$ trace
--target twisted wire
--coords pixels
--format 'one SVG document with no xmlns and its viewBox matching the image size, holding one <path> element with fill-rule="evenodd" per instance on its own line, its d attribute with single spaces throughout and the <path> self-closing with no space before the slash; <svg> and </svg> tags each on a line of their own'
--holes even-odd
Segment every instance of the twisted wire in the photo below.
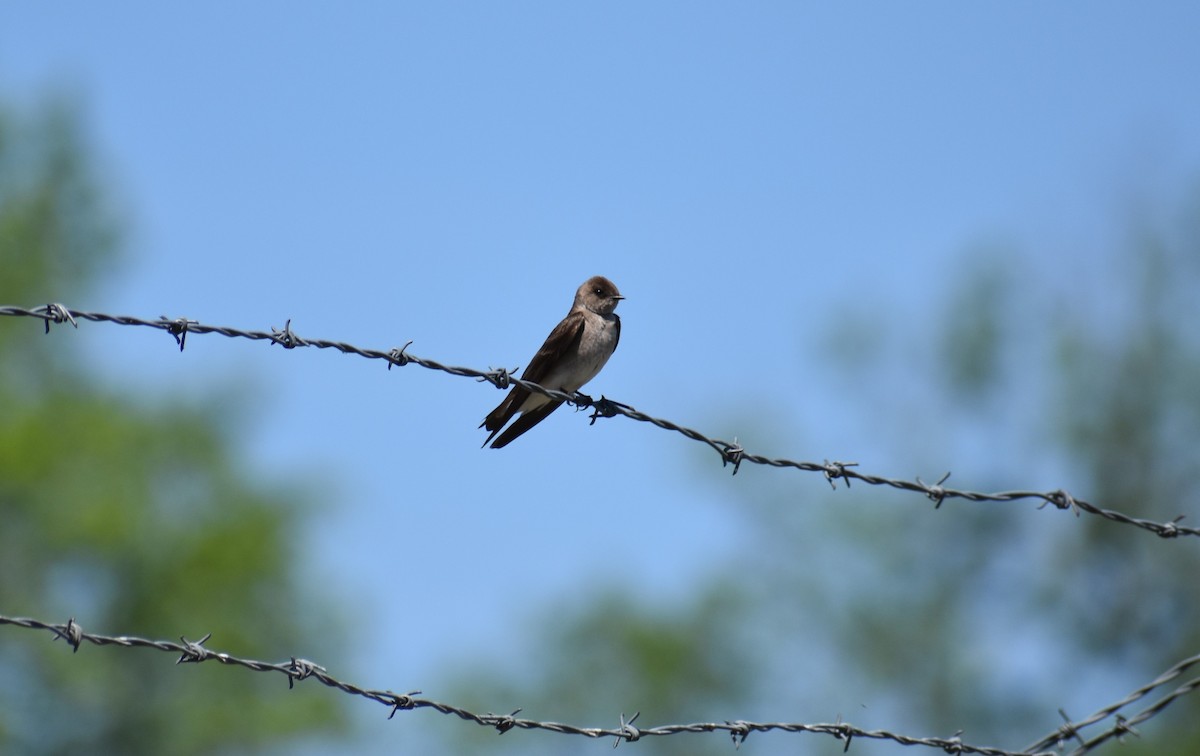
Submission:
<svg viewBox="0 0 1200 756">
<path fill-rule="evenodd" d="M 449 365 L 406 352 L 412 342 L 386 351 L 363 348 L 346 342 L 302 338 L 292 331 L 290 318 L 282 329 L 272 328 L 270 332 L 208 325 L 184 317 L 170 318 L 163 316 L 156 320 L 72 310 L 58 302 L 35 308 L 0 306 L 0 316 L 27 317 L 43 320 L 47 334 L 52 323 L 68 323 L 77 328 L 79 320 L 158 329 L 169 332 L 182 352 L 188 335 L 213 333 L 232 338 L 241 338 L 278 344 L 287 349 L 306 347 L 337 350 L 343 353 L 386 362 L 389 368 L 411 364 L 457 376 L 474 378 L 502 389 L 517 385 L 539 394 L 569 402 L 578 408 L 592 408 L 591 422 L 619 415 L 677 433 L 710 447 L 720 455 L 723 466 L 731 464 L 735 475 L 743 462 L 774 467 L 821 473 L 835 490 L 837 479 L 844 480 L 848 488 L 853 481 L 923 494 L 939 508 L 947 499 L 962 499 L 977 502 L 1006 502 L 1031 499 L 1042 501 L 1040 508 L 1051 505 L 1060 510 L 1070 510 L 1078 516 L 1085 512 L 1114 522 L 1139 528 L 1166 538 L 1182 536 L 1200 536 L 1200 529 L 1181 525 L 1183 514 L 1167 522 L 1153 521 L 1102 508 L 1060 489 L 1052 491 L 1018 490 L 989 493 L 945 487 L 949 472 L 931 485 L 918 477 L 913 481 L 869 474 L 857 470 L 858 463 L 825 460 L 821 463 L 769 457 L 748 452 L 738 443 L 710 437 L 690 428 L 640 412 L 629 405 L 602 397 L 596 401 L 586 394 L 556 391 L 516 377 L 506 368 L 483 370 Z"/>
<path fill-rule="evenodd" d="M 1180 686 L 1145 709 L 1129 717 L 1117 714 L 1117 711 L 1147 696 L 1153 691 L 1180 676 L 1190 668 L 1200 663 L 1200 654 L 1179 661 L 1155 679 L 1133 691 L 1122 699 L 1099 710 L 1081 721 L 1072 723 L 1064 711 L 1058 711 L 1066 722 L 1059 729 L 1027 747 L 1025 751 L 1036 751 L 1055 745 L 1061 745 L 1068 739 L 1074 739 L 1080 744 L 1071 754 L 1082 754 L 1113 738 L 1121 738 L 1127 734 L 1139 735 L 1133 727 L 1159 713 L 1174 701 L 1200 687 L 1200 677 L 1195 678 Z M 1085 741 L 1078 731 L 1115 715 L 1115 722 L 1110 728 Z"/>
<path fill-rule="evenodd" d="M 1200 678 L 1194 679 L 1127 719 L 1115 712 L 1142 698 L 1200 662 L 1200 654 L 1181 661 L 1154 680 L 1080 722 L 1067 724 L 1020 751 L 964 743 L 961 730 L 950 737 L 916 737 L 879 729 L 865 729 L 839 720 L 832 723 L 762 722 L 742 720 L 636 727 L 637 713 L 628 719 L 622 713 L 617 728 L 590 727 L 518 717 L 520 708 L 507 715 L 479 714 L 464 708 L 421 697 L 419 689 L 404 693 L 362 687 L 336 678 L 324 667 L 309 660 L 291 656 L 288 661 L 275 663 L 247 659 L 204 647 L 212 635 L 208 634 L 193 642 L 181 637 L 179 642 L 146 639 L 132 636 L 109 636 L 85 632 L 73 617 L 66 623 L 49 623 L 32 618 L 0 616 L 0 625 L 47 631 L 77 652 L 84 641 L 99 646 L 114 646 L 122 648 L 146 648 L 179 655 L 176 664 L 212 661 L 264 673 L 275 672 L 287 676 L 289 687 L 310 677 L 335 690 L 381 703 L 390 709 L 389 720 L 398 712 L 426 708 L 505 733 L 514 729 L 539 730 L 591 738 L 612 737 L 614 746 L 646 737 L 668 736 L 683 733 L 727 733 L 738 748 L 752 732 L 810 733 L 827 735 L 843 742 L 847 751 L 854 738 L 890 741 L 901 745 L 934 748 L 953 754 L 981 754 L 985 756 L 1052 756 L 1070 738 L 1081 743 L 1072 753 L 1085 754 L 1113 738 L 1137 733 L 1132 727 L 1153 717 L 1177 699 L 1200 688 Z M 1115 724 L 1084 742 L 1079 731 L 1114 716 Z"/>
</svg>

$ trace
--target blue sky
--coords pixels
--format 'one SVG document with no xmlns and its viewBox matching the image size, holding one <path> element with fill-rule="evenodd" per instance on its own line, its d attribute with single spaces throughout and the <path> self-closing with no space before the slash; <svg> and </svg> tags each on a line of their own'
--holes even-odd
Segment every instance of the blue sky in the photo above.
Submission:
<svg viewBox="0 0 1200 756">
<path fill-rule="evenodd" d="M 0 96 L 33 104 L 49 89 L 76 95 L 129 229 L 127 260 L 83 309 L 265 329 L 291 318 L 296 333 L 385 349 L 413 340 L 412 353 L 477 368 L 524 365 L 589 275 L 608 275 L 624 292 L 622 346 L 589 390 L 780 457 L 856 459 L 877 474 L 911 477 L 895 460 L 899 451 L 849 411 L 821 363 L 828 333 L 845 313 L 886 306 L 902 327 L 926 328 L 947 285 L 980 243 L 999 238 L 1031 247 L 1039 265 L 1027 275 L 1089 280 L 1090 247 L 1120 227 L 1113 217 L 1131 196 L 1176 194 L 1200 169 L 1199 6 L 1189 3 L 958 3 L 432 4 L 208 3 L 201 6 L 56 2 L 0 9 Z M 702 447 L 642 424 L 560 412 L 505 451 L 480 451 L 479 421 L 502 397 L 492 388 L 410 367 L 399 370 L 332 354 L 292 352 L 212 337 L 192 338 L 181 356 L 164 335 L 89 324 L 75 336 L 108 380 L 191 397 L 239 383 L 248 386 L 247 467 L 266 479 L 317 473 L 323 508 L 311 532 L 309 576 L 340 595 L 353 633 L 350 646 L 302 651 L 366 686 L 437 691 L 437 669 L 464 648 L 481 653 L 515 636 L 530 611 L 588 585 L 627 582 L 655 601 L 674 600 L 737 544 L 737 517 L 720 501 L 732 482 Z M 946 466 L 966 471 L 984 464 L 948 449 Z M 819 476 L 795 478 L 802 497 L 828 486 Z M 406 643 L 380 644 L 379 625 L 395 627 Z M 775 432 L 756 440 L 755 422 L 769 415 Z M 1012 481 L 1012 487 L 1058 487 L 1049 481 Z"/>
</svg>

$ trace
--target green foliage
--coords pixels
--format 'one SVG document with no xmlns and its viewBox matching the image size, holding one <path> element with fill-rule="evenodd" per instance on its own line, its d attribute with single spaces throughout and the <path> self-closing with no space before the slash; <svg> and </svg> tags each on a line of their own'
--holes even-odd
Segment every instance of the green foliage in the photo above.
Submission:
<svg viewBox="0 0 1200 756">
<path fill-rule="evenodd" d="M 76 115 L 66 101 L 54 101 L 39 117 L 25 121 L 0 106 L 0 271 L 0 302 L 67 300 L 95 285 L 97 276 L 115 263 L 118 237 L 116 216 L 103 190 L 94 177 Z M 0 344 L 18 335 L 0 333 Z"/>
<path fill-rule="evenodd" d="M 708 717 L 721 720 L 725 712 L 752 693 L 757 662 L 747 646 L 728 642 L 736 636 L 744 600 L 734 586 L 714 585 L 680 607 L 651 609 L 614 590 L 569 610 L 554 608 L 538 619 L 530 632 L 545 637 L 530 665 L 532 675 L 514 686 L 495 672 L 469 676 L 454 693 L 454 698 L 479 711 L 489 711 L 518 700 L 524 708 L 522 716 L 596 726 L 616 726 L 615 713 L 624 712 L 627 719 L 640 711 L 637 725 L 650 726 Z M 508 747 L 519 753 L 561 753 L 571 749 L 561 736 L 544 733 L 524 733 L 499 743 L 493 730 L 473 729 L 460 733 L 478 751 L 499 752 Z M 729 741 L 709 736 L 686 736 L 642 741 L 636 745 L 656 754 L 697 754 L 729 751 Z"/>
<path fill-rule="evenodd" d="M 88 383 L 87 370 L 56 355 L 42 329 L 32 321 L 10 321 L 0 332 L 0 613 L 60 621 L 76 615 L 86 631 L 160 638 L 214 636 L 209 645 L 247 657 L 277 659 L 283 649 L 299 651 L 328 629 L 311 620 L 320 598 L 293 583 L 293 528 L 306 503 L 296 492 L 252 485 L 239 468 L 231 435 L 213 398 L 187 406 L 160 406 Z M 77 654 L 41 635 L 6 629 L 0 647 L 0 751 L 16 753 L 205 753 L 262 748 L 301 734 L 336 727 L 341 719 L 332 696 L 316 685 L 288 689 L 280 677 L 251 674 L 210 663 L 176 666 L 166 654 L 83 645 Z M 0 111 L 0 301 L 23 304 L 72 300 L 96 284 L 98 275 L 115 262 L 115 227 L 69 108 L 56 106 L 27 125 Z"/>
<path fill-rule="evenodd" d="M 1123 261 L 1124 291 L 1107 304 L 1113 312 L 1093 314 L 1094 321 L 1109 315 L 1111 326 L 1087 327 L 1077 318 L 1066 321 L 1056 340 L 1061 370 L 1057 396 L 1054 431 L 1076 455 L 1074 461 L 1105 506 L 1139 517 L 1167 520 L 1184 513 L 1194 513 L 1200 498 L 1200 457 L 1195 453 L 1200 436 L 1200 343 L 1193 327 L 1200 319 L 1200 237 L 1143 227 L 1138 230 L 1132 243 L 1136 252 Z M 1067 543 L 1055 555 L 1055 569 L 1081 564 L 1087 567 L 1069 589 L 1047 590 L 1047 603 L 1090 628 L 1078 642 L 1093 653 L 1161 665 L 1171 654 L 1195 653 L 1200 644 L 1200 550 L 1191 544 L 1131 538 L 1097 520 L 1080 523 L 1087 536 Z M 1200 217 L 1200 201 L 1184 217 Z M 1200 225 L 1183 223 L 1182 228 L 1200 231 Z"/>
<path fill-rule="evenodd" d="M 1007 327 L 1011 327 L 1011 319 L 1005 316 L 1011 307 L 1013 271 L 1009 269 L 1004 247 L 988 246 L 974 251 L 968 255 L 968 271 L 953 288 L 941 340 L 941 360 L 950 388 L 959 393 L 966 402 L 978 402 L 989 389 L 997 388 L 1003 380 L 1003 351 Z"/>
</svg>

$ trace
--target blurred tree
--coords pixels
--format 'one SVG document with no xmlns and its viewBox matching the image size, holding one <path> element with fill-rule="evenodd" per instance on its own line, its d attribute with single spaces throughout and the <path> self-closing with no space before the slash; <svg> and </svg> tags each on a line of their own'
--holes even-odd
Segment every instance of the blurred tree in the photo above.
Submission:
<svg viewBox="0 0 1200 756">
<path fill-rule="evenodd" d="M 516 701 L 526 709 L 522 716 L 594 726 L 618 726 L 617 714 L 623 712 L 627 720 L 640 713 L 636 726 L 683 722 L 699 717 L 724 718 L 724 714 L 752 693 L 758 661 L 748 646 L 728 642 L 735 637 L 743 604 L 741 591 L 731 585 L 713 584 L 683 606 L 650 608 L 615 590 L 592 597 L 587 603 L 571 609 L 556 607 L 537 619 L 534 634 L 539 636 L 537 656 L 525 667 L 532 672 L 517 682 L 505 682 L 505 675 L 490 669 L 463 682 L 454 698 L 473 710 L 489 711 L 499 702 Z M 542 733 L 524 733 L 505 742 L 497 741 L 496 732 L 479 728 L 461 729 L 456 733 L 478 753 L 507 748 L 523 754 L 563 752 L 573 744 L 564 743 L 561 736 Z M 701 737 L 650 739 L 647 746 L 655 754 L 727 753 L 729 741 Z"/>
<path fill-rule="evenodd" d="M 285 650 L 298 652 L 332 629 L 313 620 L 322 597 L 294 582 L 292 538 L 305 498 L 296 491 L 253 485 L 239 468 L 231 435 L 235 418 L 207 401 L 156 406 L 145 398 L 98 388 L 61 342 L 70 330 L 45 336 L 36 321 L 7 320 L 0 329 L 0 613 L 61 621 L 74 614 L 86 630 L 160 638 L 212 632 L 212 645 L 249 657 L 276 659 Z M 282 679 L 205 664 L 176 667 L 163 653 L 82 646 L 77 654 L 40 634 L 0 629 L 0 753 L 200 753 L 253 751 L 340 725 L 342 715 L 326 689 L 302 685 L 290 692 Z M 116 261 L 117 222 L 93 173 L 73 109 L 60 103 L 27 120 L 0 108 L 0 301 L 17 304 L 71 301 L 89 292 Z"/>
<path fill-rule="evenodd" d="M 747 529 L 745 550 L 713 585 L 701 585 L 685 610 L 662 610 L 631 602 L 604 603 L 536 625 L 532 646 L 538 653 L 503 685 L 496 671 L 468 675 L 459 688 L 486 711 L 520 704 L 529 716 L 593 725 L 641 707 L 643 725 L 711 720 L 844 721 L 911 735 L 949 735 L 962 728 L 969 743 L 1019 749 L 1061 725 L 1059 706 L 1079 720 L 1153 678 L 1176 661 L 1200 652 L 1200 551 L 1193 539 L 1164 540 L 1134 528 L 1021 503 L 995 504 L 947 501 L 938 509 L 907 494 L 861 486 L 811 498 L 817 480 L 744 468 L 734 484 L 704 453 L 696 478 L 727 491 Z M 965 266 L 931 329 L 915 325 L 919 317 L 835 315 L 834 323 L 869 324 L 871 335 L 834 333 L 843 365 L 836 377 L 839 394 L 854 396 L 866 437 L 895 439 L 891 459 L 870 465 L 871 472 L 926 470 L 927 480 L 952 466 L 959 487 L 981 490 L 1064 488 L 1101 506 L 1164 522 L 1200 504 L 1200 296 L 1200 192 L 1166 231 L 1143 223 L 1131 244 L 1078 259 L 1023 258 L 1012 245 L 988 244 L 965 252 Z M 1141 727 L 1142 739 L 1127 740 L 1122 753 L 1200 754 L 1200 696 L 1192 694 Z M 728 752 L 728 741 L 709 735 L 683 735 L 638 742 L 646 753 Z M 764 741 L 795 750 L 790 738 L 805 737 L 805 753 L 841 753 L 844 743 L 806 736 L 754 734 L 745 748 Z M 557 736 L 521 734 L 513 750 L 564 749 Z M 895 752 L 900 746 L 854 741 L 855 751 Z M 1170 691 L 1173 685 L 1131 708 L 1130 715 Z"/>
</svg>

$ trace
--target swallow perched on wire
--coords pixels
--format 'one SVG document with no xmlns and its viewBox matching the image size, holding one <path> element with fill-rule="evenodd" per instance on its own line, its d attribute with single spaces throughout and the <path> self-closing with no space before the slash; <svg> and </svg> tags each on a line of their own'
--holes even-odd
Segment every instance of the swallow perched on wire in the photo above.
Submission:
<svg viewBox="0 0 1200 756">
<path fill-rule="evenodd" d="M 615 350 L 619 341 L 621 323 L 614 311 L 622 296 L 615 285 L 605 277 L 595 276 L 583 283 L 576 292 L 572 307 L 567 315 L 552 331 L 522 374 L 521 379 L 570 394 L 577 391 L 598 374 Z M 564 403 L 514 385 L 508 395 L 479 425 L 490 432 L 484 447 L 499 433 L 491 448 L 502 448 L 543 420 Z M 501 429 L 519 413 L 518 419 L 500 434 Z"/>
</svg>

